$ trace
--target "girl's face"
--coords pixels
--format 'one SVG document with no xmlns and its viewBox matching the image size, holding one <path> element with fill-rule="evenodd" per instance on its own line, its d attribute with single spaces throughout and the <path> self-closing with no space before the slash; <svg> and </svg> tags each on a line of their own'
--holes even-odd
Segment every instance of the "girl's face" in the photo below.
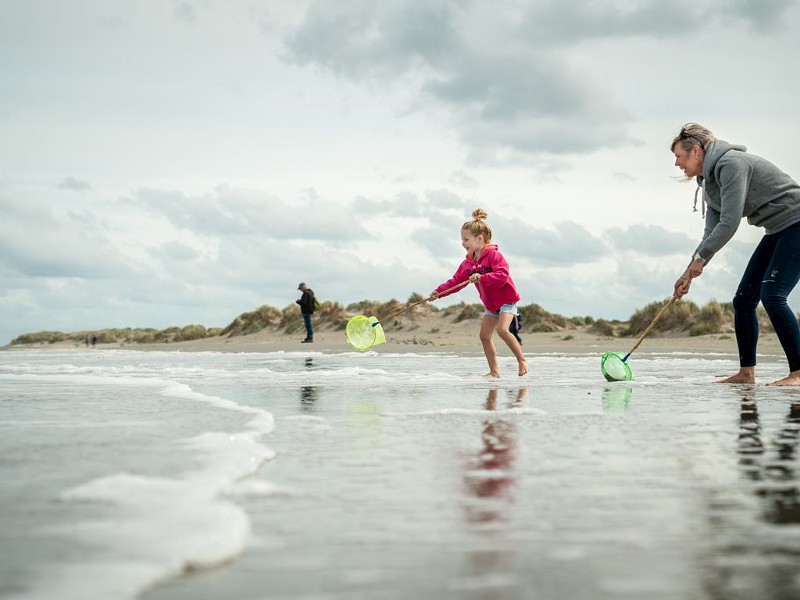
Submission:
<svg viewBox="0 0 800 600">
<path fill-rule="evenodd" d="M 462 246 L 468 253 L 477 254 L 484 247 L 485 243 L 483 235 L 473 236 L 468 229 L 463 229 L 461 232 Z"/>
<path fill-rule="evenodd" d="M 677 143 L 673 149 L 676 159 L 674 164 L 682 170 L 687 178 L 702 176 L 703 172 L 703 166 L 704 152 L 699 145 L 695 145 L 689 150 L 685 150 Z"/>
</svg>

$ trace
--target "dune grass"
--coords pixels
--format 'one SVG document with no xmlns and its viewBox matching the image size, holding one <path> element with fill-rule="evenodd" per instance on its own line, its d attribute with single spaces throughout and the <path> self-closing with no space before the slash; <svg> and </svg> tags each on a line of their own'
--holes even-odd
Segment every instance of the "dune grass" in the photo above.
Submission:
<svg viewBox="0 0 800 600">
<path fill-rule="evenodd" d="M 302 329 L 303 323 L 298 306 L 294 303 L 280 309 L 266 305 L 239 315 L 225 327 L 207 327 L 197 324 L 170 327 L 165 329 L 143 328 L 101 328 L 96 330 L 67 333 L 56 331 L 43 331 L 22 334 L 13 339 L 9 345 L 35 345 L 71 342 L 80 346 L 95 335 L 97 344 L 112 343 L 125 345 L 179 342 L 220 336 L 231 337 L 250 335 L 265 330 L 292 334 Z M 566 332 L 585 327 L 596 335 L 611 337 L 636 337 L 648 326 L 667 300 L 655 302 L 635 311 L 626 322 L 583 316 L 569 318 L 546 310 L 537 303 L 519 307 L 523 332 Z M 695 336 L 713 334 L 733 334 L 733 309 L 731 303 L 708 302 L 705 306 L 699 307 L 691 301 L 679 300 L 662 316 L 650 335 L 688 335 Z M 348 319 L 359 313 L 381 319 L 426 298 L 418 294 L 413 294 L 404 303 L 394 299 L 385 302 L 364 300 L 344 306 L 337 302 L 325 301 L 314 316 L 314 329 L 344 330 Z M 460 303 L 441 308 L 430 302 L 422 302 L 409 310 L 392 317 L 389 325 L 396 329 L 412 330 L 419 326 L 414 322 L 437 312 L 454 323 L 481 318 L 484 312 L 483 305 Z M 774 331 L 764 309 L 759 306 L 759 321 L 762 332 Z"/>
</svg>

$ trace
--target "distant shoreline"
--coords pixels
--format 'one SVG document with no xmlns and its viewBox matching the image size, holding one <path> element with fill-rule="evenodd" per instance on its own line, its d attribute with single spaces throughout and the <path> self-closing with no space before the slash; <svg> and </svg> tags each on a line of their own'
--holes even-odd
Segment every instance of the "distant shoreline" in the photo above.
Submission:
<svg viewBox="0 0 800 600">
<path fill-rule="evenodd" d="M 95 350 L 124 349 L 142 351 L 229 352 L 289 352 L 332 353 L 357 352 L 346 340 L 343 330 L 324 329 L 315 333 L 314 344 L 299 343 L 303 335 L 264 330 L 252 334 L 229 337 L 218 336 L 189 341 L 148 344 L 98 344 Z M 474 320 L 451 323 L 434 317 L 399 328 L 384 327 L 387 343 L 373 347 L 370 351 L 381 353 L 452 353 L 464 355 L 483 355 L 478 336 L 478 322 Z M 556 332 L 522 333 L 523 351 L 530 356 L 546 354 L 595 354 L 599 356 L 608 351 L 629 351 L 638 338 L 600 336 L 585 327 Z M 710 354 L 736 358 L 737 352 L 734 335 L 728 334 L 712 334 L 700 336 L 651 334 L 636 349 L 637 354 L 680 352 Z M 87 349 L 84 344 L 71 341 L 4 346 L 4 351 Z M 759 343 L 759 354 L 784 356 L 774 333 L 762 333 Z M 499 337 L 494 338 L 500 356 L 511 356 L 510 352 Z"/>
</svg>

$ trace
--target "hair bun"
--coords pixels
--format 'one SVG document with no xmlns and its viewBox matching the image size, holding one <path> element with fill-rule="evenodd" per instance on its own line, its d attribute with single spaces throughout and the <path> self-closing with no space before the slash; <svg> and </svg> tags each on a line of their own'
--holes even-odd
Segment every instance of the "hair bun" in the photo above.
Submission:
<svg viewBox="0 0 800 600">
<path fill-rule="evenodd" d="M 487 220 L 488 215 L 484 209 L 480 208 L 476 208 L 472 213 L 472 218 L 477 221 L 483 220 Z"/>
</svg>

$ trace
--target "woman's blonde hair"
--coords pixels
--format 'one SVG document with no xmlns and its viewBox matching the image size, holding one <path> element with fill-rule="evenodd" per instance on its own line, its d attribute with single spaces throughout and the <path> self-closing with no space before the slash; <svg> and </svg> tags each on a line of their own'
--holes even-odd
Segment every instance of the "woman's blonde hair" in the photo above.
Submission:
<svg viewBox="0 0 800 600">
<path fill-rule="evenodd" d="M 491 241 L 492 233 L 490 227 L 485 223 L 485 219 L 489 216 L 487 214 L 482 208 L 477 208 L 472 213 L 472 220 L 465 222 L 462 226 L 462 231 L 467 230 L 475 237 L 482 235 L 486 244 Z"/>
<path fill-rule="evenodd" d="M 699 124 L 690 122 L 683 125 L 679 133 L 673 140 L 670 146 L 670 151 L 674 151 L 676 145 L 680 145 L 683 150 L 688 151 L 692 149 L 694 145 L 698 145 L 706 152 L 715 139 L 713 133 L 707 128 Z"/>
</svg>

